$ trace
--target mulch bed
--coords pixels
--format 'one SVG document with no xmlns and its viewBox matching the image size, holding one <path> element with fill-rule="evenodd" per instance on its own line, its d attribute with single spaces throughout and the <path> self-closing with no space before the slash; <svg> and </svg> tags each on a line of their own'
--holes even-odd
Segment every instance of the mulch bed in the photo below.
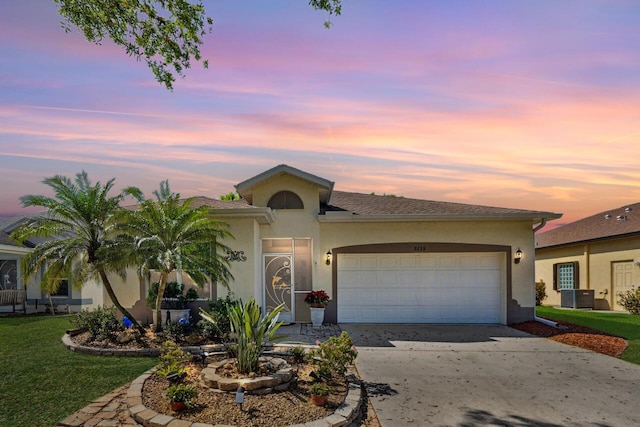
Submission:
<svg viewBox="0 0 640 427">
<path fill-rule="evenodd" d="M 314 367 L 306 363 L 296 364 L 290 358 L 285 356 L 297 371 L 298 381 L 289 391 L 272 393 L 265 395 L 246 395 L 242 409 L 235 401 L 235 393 L 225 393 L 208 388 L 200 377 L 200 367 L 198 363 L 190 366 L 188 376 L 189 382 L 196 386 L 199 393 L 193 408 L 177 413 L 172 412 L 165 394 L 170 382 L 154 375 L 146 381 L 143 390 L 143 404 L 159 413 L 169 414 L 178 419 L 204 423 L 243 426 L 263 426 L 274 427 L 308 423 L 331 415 L 344 400 L 348 390 L 344 377 L 334 378 L 329 381 L 331 392 L 328 405 L 323 407 L 313 405 L 310 401 L 309 386 L 315 381 L 309 376 Z"/>
<path fill-rule="evenodd" d="M 557 328 L 535 321 L 530 321 L 510 326 L 516 329 L 535 335 L 551 339 L 555 341 L 591 350 L 600 353 L 618 358 L 620 358 L 627 346 L 627 341 L 621 338 L 610 335 L 603 332 L 586 327 L 564 322 L 555 321 L 562 327 Z"/>
<path fill-rule="evenodd" d="M 101 348 L 114 349 L 134 349 L 157 348 L 162 348 L 162 343 L 169 339 L 165 332 L 157 333 L 153 332 L 151 328 L 145 328 L 146 334 L 140 337 L 128 330 L 115 333 L 117 340 L 96 340 L 86 331 L 71 335 L 71 340 L 79 345 Z M 207 340 L 199 336 L 192 340 L 188 337 L 179 337 L 178 339 L 172 338 L 179 346 L 191 346 L 220 344 L 220 341 Z"/>
</svg>

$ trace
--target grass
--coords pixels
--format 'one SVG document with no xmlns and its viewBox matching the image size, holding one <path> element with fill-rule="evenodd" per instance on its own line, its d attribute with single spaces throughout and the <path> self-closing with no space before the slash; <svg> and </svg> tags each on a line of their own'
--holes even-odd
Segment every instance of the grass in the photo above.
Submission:
<svg viewBox="0 0 640 427">
<path fill-rule="evenodd" d="M 69 316 L 23 316 L 0 319 L 0 426 L 52 426 L 97 398 L 134 379 L 156 363 L 156 358 L 117 357 L 97 356 L 74 353 L 63 346 L 61 338 L 65 331 L 72 328 Z"/>
<path fill-rule="evenodd" d="M 640 316 L 623 313 L 604 313 L 596 311 L 591 311 L 558 309 L 546 306 L 540 306 L 536 308 L 536 314 L 541 317 L 559 321 L 563 321 L 584 326 L 626 339 L 628 342 L 628 346 L 622 356 L 622 359 L 635 364 L 640 364 Z"/>
</svg>

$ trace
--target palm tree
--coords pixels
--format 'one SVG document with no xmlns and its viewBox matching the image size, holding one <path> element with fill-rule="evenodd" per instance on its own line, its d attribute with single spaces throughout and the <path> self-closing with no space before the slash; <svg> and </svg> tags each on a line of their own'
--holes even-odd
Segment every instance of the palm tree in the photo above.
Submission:
<svg viewBox="0 0 640 427">
<path fill-rule="evenodd" d="M 139 208 L 120 212 L 117 227 L 119 231 L 118 245 L 125 253 L 124 258 L 136 258 L 141 271 L 145 273 L 154 270 L 161 273 L 155 307 L 157 316 L 156 323 L 156 331 L 162 331 L 161 303 L 169 274 L 174 271 L 187 273 L 197 285 L 202 286 L 207 279 L 228 287 L 231 276 L 228 266 L 228 261 L 220 254 L 228 252 L 229 248 L 220 242 L 224 238 L 232 238 L 226 224 L 212 218 L 207 207 L 191 208 L 192 198 L 181 201 L 180 195 L 171 192 L 168 181 L 160 182 L 160 189 L 153 192 L 156 199 L 141 200 Z"/>
<path fill-rule="evenodd" d="M 114 215 L 120 208 L 120 202 L 128 195 L 140 198 L 141 191 L 131 186 L 112 198 L 108 194 L 114 186 L 114 179 L 108 180 L 104 186 L 99 182 L 92 186 L 85 170 L 75 176 L 75 183 L 70 179 L 59 174 L 42 182 L 52 188 L 55 196 L 27 195 L 20 198 L 24 207 L 36 206 L 46 208 L 46 214 L 31 219 L 14 233 L 13 237 L 21 241 L 33 236 L 48 237 L 52 238 L 39 245 L 23 258 L 22 267 L 24 276 L 28 277 L 43 268 L 42 288 L 48 290 L 56 291 L 62 279 L 68 279 L 74 288 L 79 289 L 87 280 L 100 278 L 114 306 L 125 316 L 129 318 L 140 332 L 144 333 L 144 329 L 122 305 L 119 301 L 108 278 L 107 272 L 116 272 L 123 276 L 128 260 L 117 256 L 110 256 L 109 252 L 113 247 L 109 240 L 109 230 L 112 226 Z"/>
</svg>

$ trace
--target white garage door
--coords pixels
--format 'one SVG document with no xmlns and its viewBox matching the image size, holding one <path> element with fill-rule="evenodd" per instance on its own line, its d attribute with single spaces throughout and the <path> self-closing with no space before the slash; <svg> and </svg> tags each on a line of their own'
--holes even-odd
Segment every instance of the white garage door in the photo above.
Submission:
<svg viewBox="0 0 640 427">
<path fill-rule="evenodd" d="M 501 287 L 504 267 L 504 253 L 413 253 L 409 254 L 338 254 L 338 322 L 351 323 L 501 323 Z"/>
</svg>

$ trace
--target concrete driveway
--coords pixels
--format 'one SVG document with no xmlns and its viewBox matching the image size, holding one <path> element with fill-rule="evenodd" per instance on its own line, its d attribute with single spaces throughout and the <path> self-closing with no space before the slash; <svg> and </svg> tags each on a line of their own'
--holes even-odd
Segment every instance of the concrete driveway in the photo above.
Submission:
<svg viewBox="0 0 640 427">
<path fill-rule="evenodd" d="M 481 425 L 542 426 L 640 426 L 640 367 L 617 359 L 530 335 L 504 326 L 356 325 L 341 324 L 341 328 L 353 337 L 359 351 L 356 364 L 383 427 L 437 425 L 472 426 Z"/>
</svg>

